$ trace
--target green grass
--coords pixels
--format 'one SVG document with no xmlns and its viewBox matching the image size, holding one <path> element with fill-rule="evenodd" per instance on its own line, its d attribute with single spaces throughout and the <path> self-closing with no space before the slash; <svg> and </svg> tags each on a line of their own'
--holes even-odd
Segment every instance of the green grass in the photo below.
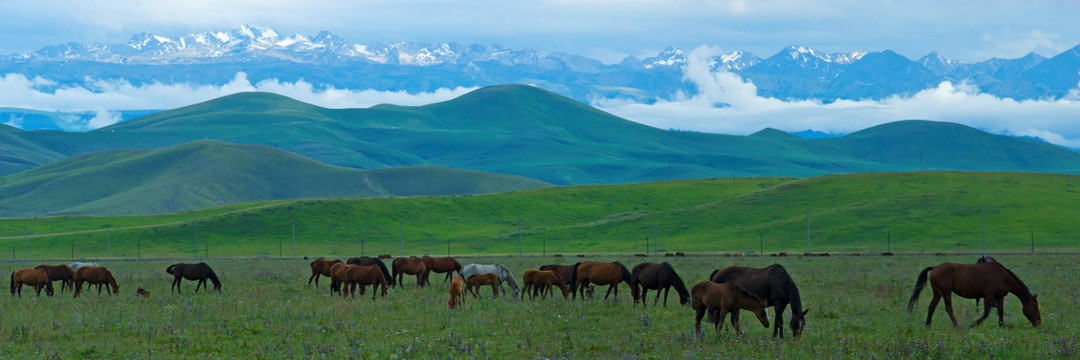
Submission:
<svg viewBox="0 0 1080 360">
<path fill-rule="evenodd" d="M 0 352 L 7 358 L 569 358 L 744 358 L 752 359 L 893 358 L 967 359 L 972 358 L 1074 358 L 1080 354 L 1077 292 L 1080 286 L 1070 278 L 1080 269 L 1071 255 L 1043 256 L 1001 255 L 996 258 L 1013 270 L 1039 296 L 1043 324 L 1034 329 L 1021 314 L 1019 302 L 1012 294 L 1005 299 L 1005 327 L 991 320 L 976 328 L 967 328 L 982 313 L 971 300 L 956 299 L 955 308 L 962 327 L 953 329 L 940 306 L 929 329 L 923 326 L 930 295 L 924 293 L 912 314 L 905 309 L 919 269 L 945 261 L 972 262 L 972 256 L 832 257 L 828 258 L 716 257 L 656 258 L 598 257 L 590 260 L 618 260 L 629 266 L 641 261 L 670 261 L 688 284 L 706 278 L 711 270 L 730 265 L 764 266 L 778 261 L 787 268 L 799 287 L 808 313 L 806 330 L 801 338 L 776 340 L 747 314 L 741 317 L 743 334 L 735 337 L 729 325 L 720 334 L 704 325 L 704 335 L 693 333 L 693 311 L 678 304 L 673 293 L 667 307 L 632 306 L 627 286 L 621 285 L 618 301 L 584 300 L 511 301 L 506 298 L 476 300 L 470 297 L 461 311 L 448 311 L 446 285 L 433 276 L 435 286 L 417 289 L 409 278 L 405 289 L 391 289 L 386 298 L 343 299 L 329 296 L 324 278 L 319 288 L 307 288 L 308 260 L 208 260 L 224 281 L 223 293 L 193 293 L 194 283 L 183 282 L 183 295 L 169 293 L 170 277 L 163 271 L 171 262 L 105 262 L 120 282 L 121 297 L 89 293 L 74 300 L 69 292 L 49 297 L 0 297 Z M 549 263 L 572 263 L 579 258 L 461 258 L 461 262 L 504 263 L 519 277 L 525 270 Z M 5 272 L 37 264 L 1 263 Z M 150 291 L 152 298 L 140 299 L 133 294 L 139 286 Z"/>
</svg>

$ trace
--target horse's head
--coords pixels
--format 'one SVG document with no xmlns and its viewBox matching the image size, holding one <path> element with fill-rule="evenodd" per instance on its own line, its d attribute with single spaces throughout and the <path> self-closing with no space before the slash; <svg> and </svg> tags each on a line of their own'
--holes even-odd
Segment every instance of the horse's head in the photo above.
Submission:
<svg viewBox="0 0 1080 360">
<path fill-rule="evenodd" d="M 51 281 L 47 281 L 45 284 L 45 291 L 47 296 L 53 296 L 54 294 L 54 289 Z"/>
<path fill-rule="evenodd" d="M 767 306 L 767 302 L 766 304 L 763 300 L 761 303 L 766 306 L 758 308 L 752 310 L 756 317 L 759 321 L 765 328 L 769 328 L 770 324 L 765 310 Z"/>
<path fill-rule="evenodd" d="M 1023 313 L 1032 324 L 1033 326 L 1038 327 L 1041 323 L 1041 316 L 1039 307 L 1037 299 L 1038 294 L 1034 294 L 1029 301 L 1022 301 L 1023 306 L 1022 311 Z"/>
<path fill-rule="evenodd" d="M 805 323 L 805 317 L 809 310 L 797 311 L 793 309 L 792 313 L 792 317 L 789 324 L 792 331 L 793 337 L 798 337 L 804 329 Z"/>
</svg>

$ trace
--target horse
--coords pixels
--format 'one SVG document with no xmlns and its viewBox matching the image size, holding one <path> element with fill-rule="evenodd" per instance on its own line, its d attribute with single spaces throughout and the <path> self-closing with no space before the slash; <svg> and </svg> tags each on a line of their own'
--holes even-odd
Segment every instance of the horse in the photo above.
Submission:
<svg viewBox="0 0 1080 360">
<path fill-rule="evenodd" d="M 454 276 L 451 282 L 449 289 L 450 299 L 448 305 L 450 309 L 456 309 L 460 305 L 464 305 L 465 296 L 464 295 L 464 279 L 460 276 Z"/>
<path fill-rule="evenodd" d="M 576 263 L 572 265 L 561 265 L 555 264 L 543 265 L 537 269 L 542 270 L 552 271 L 558 276 L 565 282 L 568 282 L 575 267 L 581 263 Z M 540 289 L 534 288 L 534 292 L 533 296 L 535 297 L 536 293 Z"/>
<path fill-rule="evenodd" d="M 421 288 L 428 283 L 428 277 L 429 271 L 424 263 L 422 259 L 414 257 L 404 258 L 405 257 L 394 258 L 392 264 L 393 272 L 392 277 L 397 284 L 403 287 L 403 283 L 404 275 L 416 275 L 417 283 Z"/>
<path fill-rule="evenodd" d="M 378 258 L 375 258 L 363 256 L 361 257 L 353 257 L 348 259 L 346 264 L 355 265 L 374 265 L 378 266 L 391 287 L 393 287 L 396 283 L 390 272 L 384 262 Z"/>
<path fill-rule="evenodd" d="M 341 260 L 333 259 L 335 260 L 328 260 L 321 257 L 310 263 L 311 271 L 311 275 L 309 278 L 308 285 L 310 288 L 313 279 L 317 288 L 318 286 L 318 281 L 321 276 L 330 277 L 330 268 L 335 264 L 341 263 Z"/>
<path fill-rule="evenodd" d="M 214 284 L 214 291 L 221 292 L 221 282 L 210 266 L 203 262 L 196 264 L 177 263 L 170 266 L 166 269 L 167 273 L 174 275 L 174 279 L 170 288 L 171 291 L 174 287 L 178 294 L 182 294 L 180 290 L 181 279 L 186 279 L 194 281 L 198 280 L 195 291 L 197 294 L 200 284 L 204 289 L 207 288 L 206 282 L 208 278 Z"/>
<path fill-rule="evenodd" d="M 982 256 L 976 260 L 976 264 L 981 264 L 989 262 L 998 262 L 995 257 L 987 256 Z M 978 307 L 980 303 L 981 298 L 976 298 L 976 307 Z"/>
<path fill-rule="evenodd" d="M 775 315 L 773 336 L 783 338 L 783 312 L 790 303 L 792 309 L 790 324 L 793 337 L 799 337 L 805 325 L 805 317 L 809 310 L 803 310 L 800 294 L 798 288 L 784 267 L 778 264 L 774 264 L 763 268 L 756 268 L 733 266 L 714 271 L 710 276 L 711 281 L 719 283 L 731 283 L 765 300 L 769 306 L 773 307 Z"/>
<path fill-rule="evenodd" d="M 374 265 L 348 265 L 345 271 L 342 293 L 343 298 L 346 294 L 345 287 L 348 288 L 348 295 L 355 297 L 355 291 L 358 284 L 361 288 L 361 294 L 362 296 L 367 285 L 373 285 L 373 292 L 372 299 L 374 302 L 380 285 L 381 285 L 382 295 L 385 298 L 387 292 L 388 284 L 380 269 Z"/>
<path fill-rule="evenodd" d="M 65 288 L 70 288 L 74 291 L 74 271 L 69 266 L 61 264 L 56 266 L 46 265 L 40 265 L 34 268 L 37 269 L 42 269 L 46 271 L 51 282 L 56 281 L 62 281 L 61 292 L 63 292 Z"/>
<path fill-rule="evenodd" d="M 114 294 L 119 294 L 119 287 L 110 271 L 104 267 L 96 266 L 83 266 L 78 268 L 75 272 L 74 278 L 75 286 L 74 298 L 78 297 L 82 291 L 82 286 L 85 281 L 92 285 L 97 284 L 100 296 L 101 284 L 111 286 L 111 293 L 107 288 L 106 291 L 110 296 Z"/>
<path fill-rule="evenodd" d="M 619 262 L 607 262 L 585 261 L 577 265 L 571 274 L 570 285 L 570 289 L 575 299 L 580 291 L 584 299 L 584 288 L 591 283 L 599 285 L 609 285 L 605 300 L 611 295 L 613 290 L 615 295 L 614 299 L 617 300 L 618 284 L 625 282 L 629 283 L 631 275 L 628 269 Z"/>
<path fill-rule="evenodd" d="M 534 300 L 538 291 L 542 299 L 546 299 L 546 294 L 550 293 L 554 296 L 552 287 L 557 286 L 563 292 L 564 299 L 569 297 L 569 291 L 567 286 L 563 280 L 554 272 L 549 270 L 528 270 L 524 273 L 523 280 L 524 285 L 523 288 L 524 293 L 529 294 L 531 288 L 533 291 L 530 298 Z"/>
<path fill-rule="evenodd" d="M 330 273 L 331 284 L 330 285 L 330 293 L 331 297 L 336 292 L 340 294 L 344 297 L 345 294 L 341 290 L 343 282 L 345 282 L 346 272 L 349 267 L 354 265 L 342 263 L 336 263 L 331 266 Z"/>
<path fill-rule="evenodd" d="M 718 332 L 722 329 L 724 321 L 728 313 L 731 313 L 731 321 L 737 336 L 740 332 L 738 310 L 743 309 L 751 311 L 765 328 L 769 328 L 769 322 L 765 310 L 768 306 L 766 301 L 746 290 L 734 285 L 725 283 L 716 283 L 705 279 L 694 284 L 691 289 L 691 306 L 695 311 L 695 333 L 701 333 L 701 320 L 707 311 L 719 311 L 719 315 L 712 319 Z"/>
<path fill-rule="evenodd" d="M 490 285 L 493 292 L 493 298 L 498 297 L 499 293 L 499 286 L 501 286 L 501 282 L 498 276 L 494 273 L 482 273 L 471 276 L 465 280 L 466 291 L 471 292 L 476 298 L 480 298 L 479 293 L 479 288 L 485 285 Z"/>
<path fill-rule="evenodd" d="M 484 273 L 493 273 L 497 275 L 500 281 L 510 285 L 514 300 L 521 300 L 520 293 L 520 288 L 512 272 L 502 264 L 477 264 L 473 263 L 462 267 L 460 274 L 466 280 L 477 274 Z M 505 287 L 500 283 L 500 291 L 506 292 Z"/>
<path fill-rule="evenodd" d="M 643 306 L 647 306 L 646 295 L 649 289 L 657 290 L 654 306 L 659 301 L 661 290 L 663 290 L 665 308 L 670 290 L 673 286 L 679 295 L 680 300 L 680 304 L 684 305 L 688 302 L 689 294 L 687 289 L 683 281 L 668 262 L 661 263 L 641 263 L 632 268 L 629 282 L 635 306 L 640 298 Z"/>
<path fill-rule="evenodd" d="M 32 286 L 39 297 L 43 288 L 48 296 L 53 296 L 54 290 L 52 283 L 47 273 L 44 269 L 34 269 L 19 269 L 13 272 L 10 277 L 10 290 L 13 297 L 18 293 L 21 299 L 21 289 L 24 284 Z"/>
<path fill-rule="evenodd" d="M 96 263 L 88 262 L 73 262 L 69 264 L 68 263 L 68 267 L 72 269 L 70 270 L 76 271 L 80 267 L 86 266 L 99 267 L 100 265 Z"/>
<path fill-rule="evenodd" d="M 946 262 L 932 267 L 925 268 L 918 276 L 913 294 L 908 303 L 908 311 L 911 312 L 927 280 L 928 276 L 933 290 L 933 297 L 930 303 L 925 326 L 930 326 L 933 313 L 940 299 L 944 299 L 945 308 L 954 326 L 959 326 L 953 312 L 951 295 L 954 293 L 964 298 L 985 299 L 983 315 L 971 326 L 974 327 L 982 323 L 988 316 L 992 307 L 998 308 L 999 326 L 1003 326 L 1003 305 L 1005 296 L 1011 293 L 1021 300 L 1023 313 L 1035 328 L 1041 324 L 1041 316 L 1036 294 L 1032 294 L 1026 285 L 1012 272 L 999 263 L 993 262 L 971 265 Z"/>
<path fill-rule="evenodd" d="M 425 255 L 422 258 L 423 262 L 430 272 L 439 273 L 446 273 L 444 283 L 450 279 L 454 271 L 457 271 L 459 276 L 462 266 L 458 261 L 452 257 L 446 257 L 436 258 Z"/>
</svg>

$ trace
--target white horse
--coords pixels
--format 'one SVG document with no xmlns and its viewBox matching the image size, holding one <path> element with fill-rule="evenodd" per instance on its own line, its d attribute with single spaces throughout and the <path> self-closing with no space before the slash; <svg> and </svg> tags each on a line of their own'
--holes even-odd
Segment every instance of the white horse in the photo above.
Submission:
<svg viewBox="0 0 1080 360">
<path fill-rule="evenodd" d="M 74 271 L 78 269 L 80 267 L 99 267 L 100 265 L 96 263 L 75 262 L 71 262 L 68 266 L 69 267 Z"/>
<path fill-rule="evenodd" d="M 511 287 L 513 296 L 517 300 L 521 300 L 520 295 L 520 289 L 512 272 L 502 264 L 496 264 L 468 264 L 462 267 L 460 271 L 461 276 L 465 279 L 477 274 L 488 273 L 493 273 L 497 275 L 500 281 L 499 286 L 502 292 L 506 292 L 503 282 L 509 283 Z"/>
</svg>

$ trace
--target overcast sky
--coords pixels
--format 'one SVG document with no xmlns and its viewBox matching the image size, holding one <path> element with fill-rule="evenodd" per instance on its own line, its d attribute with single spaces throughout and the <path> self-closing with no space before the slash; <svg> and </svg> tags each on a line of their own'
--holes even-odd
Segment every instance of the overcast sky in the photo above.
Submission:
<svg viewBox="0 0 1080 360">
<path fill-rule="evenodd" d="M 1080 114 L 1080 88 L 1065 99 L 1018 101 L 985 95 L 966 85 L 946 83 L 910 97 L 871 101 L 840 101 L 828 104 L 805 101 L 786 101 L 757 97 L 754 86 L 729 73 L 712 73 L 700 60 L 710 54 L 745 49 L 765 58 L 792 44 L 826 52 L 893 50 L 914 60 L 934 50 L 955 61 L 978 62 L 992 57 L 1017 58 L 1033 51 L 1049 58 L 1080 43 L 1080 0 L 1030 1 L 891 1 L 839 0 L 835 1 L 709 0 L 566 0 L 522 1 L 400 0 L 370 1 L 216 0 L 154 1 L 132 0 L 0 1 L 0 54 L 23 53 L 66 42 L 121 44 L 140 31 L 173 37 L 195 32 L 233 29 L 243 24 L 271 27 L 284 36 L 299 34 L 310 36 L 326 29 L 353 42 L 403 41 L 477 43 L 580 54 L 613 63 L 628 55 L 651 57 L 670 45 L 693 53 L 698 62 L 687 68 L 686 79 L 698 85 L 701 94 L 647 104 L 607 101 L 591 104 L 621 117 L 659 127 L 745 135 L 769 126 L 790 131 L 810 129 L 841 134 L 885 122 L 908 119 L 925 119 L 956 122 L 999 133 L 1038 136 L 1058 144 L 1080 148 L 1080 126 L 1076 126 L 1076 114 Z M 93 89 L 73 88 L 46 90 L 42 79 L 0 73 L 0 105 L 48 110 L 96 110 L 102 115 L 90 125 L 98 128 L 119 119 L 109 109 L 172 109 L 239 91 L 271 91 L 326 107 L 362 107 L 384 102 L 416 105 L 449 99 L 472 89 L 443 89 L 427 94 L 385 93 L 356 89 L 313 90 L 312 84 L 269 81 L 253 84 L 240 72 L 234 81 L 220 87 L 197 84 L 156 84 L 136 87 L 122 82 L 94 83 Z M 730 107 L 716 108 L 715 103 L 728 103 Z"/>
</svg>

